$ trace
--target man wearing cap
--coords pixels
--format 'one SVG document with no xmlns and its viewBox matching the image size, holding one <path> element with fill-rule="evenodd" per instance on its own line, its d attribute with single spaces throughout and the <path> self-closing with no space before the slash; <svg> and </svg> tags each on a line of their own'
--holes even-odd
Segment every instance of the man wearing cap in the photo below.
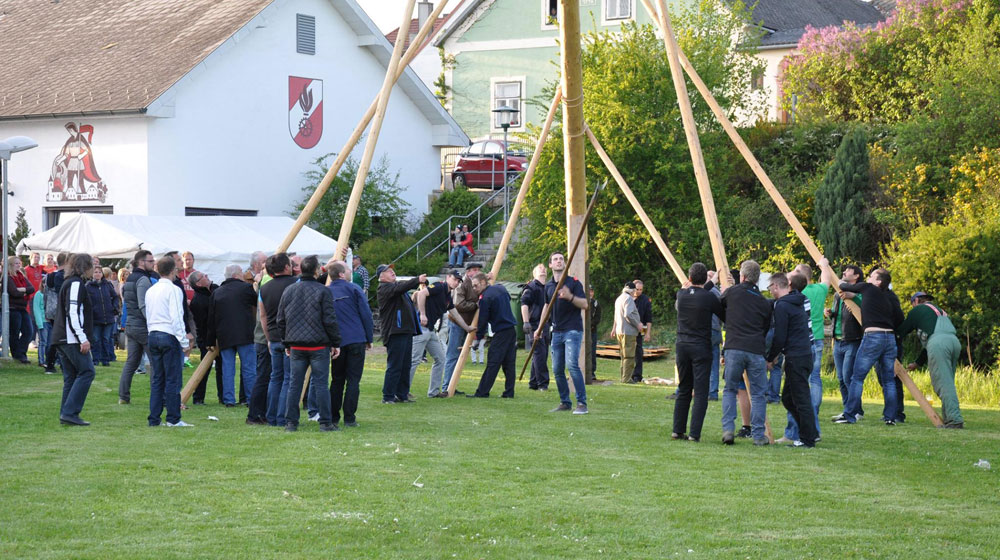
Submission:
<svg viewBox="0 0 1000 560">
<path fill-rule="evenodd" d="M 452 301 L 457 314 L 468 326 L 472 324 L 478 307 L 478 298 L 473 292 L 471 281 L 471 276 L 481 271 L 483 267 L 482 263 L 474 262 L 468 262 L 465 266 L 466 271 L 465 278 L 452 290 Z M 445 376 L 444 386 L 449 385 L 466 337 L 466 329 L 456 322 L 450 326 L 448 348 L 446 355 Z M 463 394 L 457 390 L 454 394 Z M 452 317 L 453 323 L 456 318 Z"/>
<path fill-rule="evenodd" d="M 414 336 L 420 334 L 421 330 L 416 311 L 407 292 L 416 288 L 422 283 L 426 283 L 426 275 L 421 275 L 404 282 L 397 282 L 393 264 L 382 264 L 377 267 L 376 273 L 379 283 L 377 294 L 382 339 L 387 351 L 387 365 L 384 379 L 382 404 L 389 404 L 413 402 L 409 397 L 409 368 Z"/>
<path fill-rule="evenodd" d="M 933 388 L 941 400 L 944 428 L 957 429 L 964 429 L 964 421 L 960 409 L 954 381 L 955 372 L 961 349 L 961 345 L 953 325 L 946 313 L 932 303 L 933 297 L 925 292 L 919 290 L 910 298 L 912 308 L 901 325 L 895 330 L 899 336 L 903 336 L 915 330 L 924 349 L 917 361 L 908 365 L 907 369 L 912 371 L 924 363 L 928 365 Z"/>
<path fill-rule="evenodd" d="M 582 283 L 572 277 L 567 277 L 556 299 L 549 319 L 552 327 L 551 349 L 552 355 L 552 368 L 560 398 L 560 405 L 551 411 L 553 412 L 573 410 L 573 414 L 581 415 L 588 413 L 585 381 L 579 365 L 580 349 L 583 337 L 583 321 L 581 311 L 586 310 L 588 306 Z M 550 254 L 549 265 L 554 277 L 546 284 L 545 301 L 551 301 L 559 281 L 566 272 L 565 256 L 560 251 Z M 571 406 L 569 389 L 565 373 L 567 367 L 573 381 L 578 406 L 574 410 Z M 534 336 L 541 336 L 542 332 L 548 325 L 542 323 Z"/>
<path fill-rule="evenodd" d="M 516 375 L 516 338 L 515 319 L 510 306 L 510 295 L 501 284 L 490 285 L 486 274 L 480 271 L 473 275 L 471 279 L 474 293 L 479 297 L 480 314 L 478 322 L 477 340 L 481 341 L 486 335 L 488 327 L 492 329 L 493 339 L 488 352 L 486 367 L 475 394 L 466 396 L 472 398 L 487 398 L 502 366 L 505 377 L 505 386 L 501 398 L 513 398 Z"/>
<path fill-rule="evenodd" d="M 636 339 L 641 331 L 641 323 L 639 313 L 635 305 L 634 296 L 636 289 L 634 282 L 628 282 L 615 302 L 614 324 L 612 334 L 618 339 L 621 364 L 620 374 L 622 383 L 635 383 L 632 377 L 635 367 L 635 354 L 637 346 Z"/>
<path fill-rule="evenodd" d="M 534 332 L 538 329 L 542 311 L 546 303 L 545 296 L 545 284 L 548 270 L 544 264 L 540 263 L 533 268 L 533 278 L 523 289 L 520 300 L 526 349 L 530 349 L 534 343 L 535 348 L 532 357 L 531 372 L 529 382 L 529 389 L 547 391 L 549 382 L 548 357 L 549 336 L 547 332 L 543 331 L 541 337 L 535 342 Z"/>
</svg>

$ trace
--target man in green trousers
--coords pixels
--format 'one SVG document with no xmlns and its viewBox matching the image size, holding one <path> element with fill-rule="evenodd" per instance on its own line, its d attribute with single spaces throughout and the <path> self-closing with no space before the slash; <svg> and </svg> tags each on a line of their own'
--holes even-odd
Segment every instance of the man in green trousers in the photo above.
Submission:
<svg viewBox="0 0 1000 560">
<path fill-rule="evenodd" d="M 916 330 L 925 351 L 933 388 L 941 401 L 944 428 L 959 429 L 965 428 L 954 381 L 957 364 L 961 350 L 961 346 L 952 323 L 945 312 L 931 303 L 933 297 L 924 292 L 916 292 L 911 298 L 912 308 L 901 325 L 895 330 L 900 337 Z M 922 351 L 917 363 L 909 364 L 908 369 L 912 371 L 924 360 L 925 355 Z"/>
</svg>

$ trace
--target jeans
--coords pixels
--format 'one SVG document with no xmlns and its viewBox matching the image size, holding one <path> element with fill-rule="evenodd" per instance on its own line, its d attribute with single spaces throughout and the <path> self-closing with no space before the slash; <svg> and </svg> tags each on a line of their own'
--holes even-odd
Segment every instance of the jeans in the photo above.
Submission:
<svg viewBox="0 0 1000 560">
<path fill-rule="evenodd" d="M 387 349 L 387 364 L 384 378 L 383 391 L 383 400 L 390 401 L 394 400 L 403 401 L 408 400 L 409 386 L 409 377 L 408 373 L 411 362 L 412 346 L 414 336 L 409 334 L 395 334 L 389 336 L 385 344 Z"/>
<path fill-rule="evenodd" d="M 459 326 L 450 320 L 448 322 L 449 326 L 448 343 L 446 354 L 443 385 L 442 389 L 446 391 L 449 385 L 461 351 L 462 346 L 468 333 Z"/>
<path fill-rule="evenodd" d="M 223 383 L 224 390 L 223 397 L 224 404 L 236 404 L 235 385 L 235 361 L 238 354 L 240 361 L 241 387 L 252 388 L 256 375 L 256 356 L 253 342 L 246 344 L 222 349 L 220 352 L 222 359 Z"/>
<path fill-rule="evenodd" d="M 737 392 L 743 381 L 743 373 L 745 369 L 750 384 L 748 388 L 751 400 L 751 419 L 752 435 L 754 439 L 765 439 L 766 399 L 765 395 L 767 386 L 766 371 L 766 363 L 763 355 L 748 352 L 740 350 L 725 350 L 725 368 L 724 372 L 725 382 L 722 405 L 722 432 L 734 432 L 734 423 L 737 412 Z"/>
<path fill-rule="evenodd" d="M 679 379 L 677 397 L 673 415 L 673 433 L 684 434 L 688 419 L 689 407 L 691 410 L 690 436 L 700 438 L 706 410 L 709 384 L 709 375 L 711 368 L 712 351 L 710 346 L 706 344 L 693 344 L 677 342 L 675 356 Z M 691 408 L 692 399 L 692 391 L 693 395 L 693 408 Z"/>
<path fill-rule="evenodd" d="M 846 406 L 848 400 L 850 381 L 853 374 L 854 361 L 860 344 L 860 340 L 850 341 L 835 340 L 834 345 L 834 363 L 842 399 L 842 406 Z"/>
<path fill-rule="evenodd" d="M 337 424 L 340 419 L 340 414 L 342 409 L 345 423 L 355 422 L 359 398 L 359 385 L 362 377 L 366 351 L 366 343 L 356 343 L 342 346 L 340 355 L 332 362 L 332 376 L 330 388 L 331 413 L 332 423 Z"/>
<path fill-rule="evenodd" d="M 167 423 L 177 423 L 181 419 L 180 404 L 180 394 L 182 374 L 182 352 L 180 342 L 173 335 L 158 331 L 151 331 L 148 338 L 151 363 L 150 382 L 151 389 L 150 394 L 148 426 L 158 426 L 161 422 L 161 415 L 165 404 L 167 410 L 166 417 Z"/>
<path fill-rule="evenodd" d="M 822 403 L 822 382 L 820 374 L 821 367 L 822 353 L 825 341 L 821 340 L 814 340 L 812 346 L 812 369 L 808 379 L 811 403 L 814 411 L 815 433 L 816 438 L 820 436 L 819 419 L 819 410 Z M 793 441 L 800 440 L 799 427 L 796 420 L 790 412 L 787 416 L 788 422 L 785 431 L 785 437 Z"/>
<path fill-rule="evenodd" d="M 130 402 L 131 395 L 130 392 L 132 380 L 135 372 L 141 363 L 144 356 L 148 359 L 149 350 L 148 347 L 148 333 L 133 332 L 127 332 L 127 357 L 120 377 L 118 397 L 125 402 Z"/>
<path fill-rule="evenodd" d="M 32 319 L 29 313 L 23 308 L 9 307 L 9 335 L 10 339 L 9 343 L 10 353 L 13 358 L 22 362 L 27 361 L 27 350 L 31 339 L 32 327 Z"/>
<path fill-rule="evenodd" d="M 48 348 L 48 342 L 50 330 L 50 323 L 46 322 L 42 327 L 38 329 L 38 347 L 37 345 L 38 363 L 41 365 L 45 365 L 45 358 Z"/>
<path fill-rule="evenodd" d="M 444 373 L 446 357 L 445 349 L 435 331 L 429 328 L 423 328 L 422 333 L 413 337 L 413 342 L 409 372 L 409 382 L 411 386 L 417 368 L 421 362 L 425 349 L 433 361 L 427 395 L 432 398 L 441 392 L 441 385 Z"/>
<path fill-rule="evenodd" d="M 776 403 L 781 402 L 781 385 L 783 373 L 784 359 L 784 355 L 778 355 L 775 359 L 772 366 L 768 371 L 768 376 L 766 392 L 766 399 L 768 403 Z"/>
<path fill-rule="evenodd" d="M 719 377 L 721 350 L 721 332 L 717 333 L 713 330 L 712 341 L 712 362 L 708 390 L 709 398 L 716 401 L 718 397 L 719 381 Z"/>
<path fill-rule="evenodd" d="M 111 328 L 107 331 L 107 337 L 108 361 L 111 362 L 117 361 L 116 350 L 116 341 L 119 330 L 118 323 L 112 323 Z"/>
<path fill-rule="evenodd" d="M 255 369 L 255 380 L 251 392 L 248 405 L 248 419 L 258 421 L 266 421 L 268 406 L 268 396 L 270 385 L 270 378 L 272 370 L 272 356 L 269 349 L 269 345 L 254 343 L 256 360 Z"/>
<path fill-rule="evenodd" d="M 271 360 L 271 372 L 267 396 L 267 402 L 266 419 L 269 425 L 282 427 L 285 423 L 285 412 L 287 408 L 287 398 L 291 381 L 291 358 L 285 354 L 284 345 L 280 342 L 272 342 L 268 344 Z"/>
<path fill-rule="evenodd" d="M 862 393 L 864 381 L 870 370 L 874 366 L 879 382 L 883 388 L 884 404 L 883 419 L 894 420 L 901 411 L 897 411 L 897 388 L 894 378 L 894 364 L 896 356 L 896 345 L 893 333 L 889 332 L 866 332 L 858 349 L 851 378 L 849 396 L 844 412 L 847 422 L 852 423 L 856 422 L 856 415 L 861 412 Z"/>
<path fill-rule="evenodd" d="M 818 428 L 815 424 L 815 407 L 813 403 L 810 367 L 810 356 L 786 356 L 785 365 L 785 384 L 782 396 L 782 402 L 789 414 L 790 422 L 794 422 L 796 429 L 795 440 L 799 440 L 799 428 L 801 425 L 801 442 L 809 447 L 813 446 L 818 435 Z M 786 438 L 789 433 L 786 429 Z"/>
<path fill-rule="evenodd" d="M 55 350 L 60 354 L 64 381 L 60 412 L 60 417 L 78 417 L 83 407 L 95 375 L 93 363 L 90 353 L 85 354 L 81 352 L 79 344 L 56 345 Z"/>
<path fill-rule="evenodd" d="M 533 333 L 537 330 L 538 324 L 529 324 L 531 331 L 525 334 L 525 349 L 529 351 L 534 343 L 535 347 L 532 357 L 531 371 L 529 381 L 529 388 L 534 389 L 547 389 L 549 384 L 548 354 L 549 346 L 549 334 L 545 328 L 541 337 L 535 345 Z"/>
<path fill-rule="evenodd" d="M 457 245 L 451 249 L 449 259 L 449 266 L 455 266 L 460 267 L 464 264 L 464 259 L 471 255 L 467 247 L 463 245 Z"/>
<path fill-rule="evenodd" d="M 567 366 L 574 385 L 578 405 L 586 405 L 586 393 L 585 382 L 579 364 L 580 349 L 582 341 L 582 331 L 556 331 L 551 334 L 552 372 L 555 379 L 561 403 L 567 405 L 571 405 L 569 389 L 565 372 Z"/>
<path fill-rule="evenodd" d="M 481 397 L 488 397 L 491 389 L 494 384 L 499 371 L 502 367 L 505 377 L 505 387 L 502 396 L 506 398 L 513 398 L 516 378 L 516 329 L 508 328 L 494 334 L 492 342 L 488 352 L 486 367 L 474 396 Z"/>
<path fill-rule="evenodd" d="M 287 399 L 285 417 L 287 426 L 297 426 L 299 422 L 300 410 L 297 396 L 301 393 L 307 368 L 311 368 L 310 387 L 319 394 L 328 393 L 327 386 L 331 353 L 329 347 L 318 350 L 291 350 L 291 381 L 289 385 L 289 394 L 297 397 Z M 316 401 L 320 418 L 318 422 L 322 425 L 330 425 L 332 422 L 329 398 L 320 398 Z"/>
<path fill-rule="evenodd" d="M 93 359 L 95 363 L 100 363 L 103 365 L 107 365 L 114 353 L 114 348 L 111 344 L 111 334 L 115 328 L 115 324 L 95 324 L 93 327 L 93 338 L 92 345 Z"/>
</svg>

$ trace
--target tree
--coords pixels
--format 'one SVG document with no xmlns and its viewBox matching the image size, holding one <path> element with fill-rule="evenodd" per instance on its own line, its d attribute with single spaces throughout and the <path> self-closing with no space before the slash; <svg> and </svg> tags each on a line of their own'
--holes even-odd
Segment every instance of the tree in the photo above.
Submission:
<svg viewBox="0 0 1000 560">
<path fill-rule="evenodd" d="M 16 248 L 18 243 L 31 235 L 31 231 L 26 219 L 26 211 L 24 207 L 19 207 L 16 215 L 14 231 L 8 237 L 8 256 L 12 256 L 16 254 Z"/>
<path fill-rule="evenodd" d="M 824 247 L 827 258 L 834 262 L 846 259 L 856 262 L 869 263 L 876 255 L 875 231 L 876 226 L 870 210 L 872 186 L 866 134 L 862 128 L 858 127 L 848 133 L 843 140 L 815 195 L 815 223 L 820 241 Z"/>
<path fill-rule="evenodd" d="M 390 236 L 403 234 L 410 209 L 410 205 L 400 198 L 399 173 L 391 171 L 388 158 L 384 156 L 369 171 L 353 225 L 350 244 L 355 247 L 374 236 Z M 309 227 L 334 238 L 338 236 L 350 195 L 358 170 L 358 161 L 349 156 L 340 172 L 333 180 L 308 222 Z M 327 160 L 336 154 L 327 154 L 316 159 L 312 162 L 315 167 L 304 174 L 309 184 L 302 189 L 304 197 L 288 214 L 296 218 L 301 212 L 328 170 Z"/>
</svg>

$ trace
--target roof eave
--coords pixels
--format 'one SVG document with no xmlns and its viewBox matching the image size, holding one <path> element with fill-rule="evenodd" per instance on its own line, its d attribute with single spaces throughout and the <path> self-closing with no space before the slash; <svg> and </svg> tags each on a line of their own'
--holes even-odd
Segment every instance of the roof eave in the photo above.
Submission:
<svg viewBox="0 0 1000 560">
<path fill-rule="evenodd" d="M 0 121 L 36 120 L 47 119 L 77 118 L 82 117 L 143 115 L 147 113 L 147 107 L 135 108 L 87 111 L 78 111 L 51 113 L 45 113 L 14 115 L 0 115 Z"/>
</svg>

